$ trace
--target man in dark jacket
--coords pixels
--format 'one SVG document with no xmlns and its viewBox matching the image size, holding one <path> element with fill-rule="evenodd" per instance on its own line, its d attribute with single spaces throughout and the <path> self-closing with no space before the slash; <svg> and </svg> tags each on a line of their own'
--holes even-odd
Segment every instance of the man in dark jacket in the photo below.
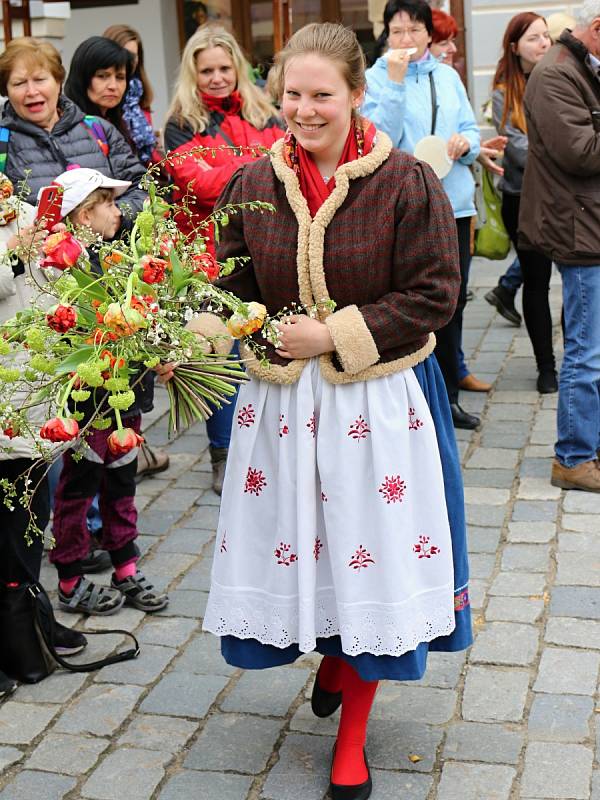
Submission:
<svg viewBox="0 0 600 800">
<path fill-rule="evenodd" d="M 552 484 L 561 488 L 600 492 L 600 464 L 598 457 L 600 422 L 600 0 L 586 0 L 579 13 L 577 27 L 571 32 L 566 29 L 532 73 L 526 90 L 525 107 L 529 141 L 529 154 L 524 177 L 519 227 L 521 244 L 544 253 L 555 262 L 561 274 L 563 289 L 565 352 L 559 381 L 558 434 L 552 471 Z"/>
</svg>

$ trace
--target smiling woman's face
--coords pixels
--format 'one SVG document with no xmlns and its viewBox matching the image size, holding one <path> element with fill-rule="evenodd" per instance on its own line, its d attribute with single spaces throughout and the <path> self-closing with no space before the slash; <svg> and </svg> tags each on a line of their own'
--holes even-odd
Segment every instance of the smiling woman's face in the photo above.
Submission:
<svg viewBox="0 0 600 800">
<path fill-rule="evenodd" d="M 58 119 L 57 105 L 61 87 L 48 69 L 40 66 L 33 66 L 21 60 L 17 60 L 7 82 L 7 92 L 9 100 L 16 114 L 23 119 L 45 129 L 50 130 Z"/>
</svg>

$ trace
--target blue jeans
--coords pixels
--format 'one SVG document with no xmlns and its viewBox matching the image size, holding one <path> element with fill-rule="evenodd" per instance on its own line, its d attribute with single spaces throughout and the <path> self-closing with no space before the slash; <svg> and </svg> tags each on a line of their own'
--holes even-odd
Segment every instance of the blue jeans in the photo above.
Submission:
<svg viewBox="0 0 600 800">
<path fill-rule="evenodd" d="M 558 416 L 558 438 L 555 448 L 557 458 L 561 464 L 569 468 L 596 458 L 596 451 L 599 445 L 600 417 L 600 265 L 581 267 L 577 266 L 557 265 L 562 278 L 564 318 L 564 354 L 559 383 Z"/>
<path fill-rule="evenodd" d="M 515 294 L 523 283 L 523 277 L 520 264 L 518 257 L 515 257 L 513 262 L 499 280 L 499 284 L 512 293 Z"/>
<path fill-rule="evenodd" d="M 214 448 L 228 448 L 230 443 L 234 413 L 239 385 L 236 389 L 236 394 L 229 398 L 229 404 L 223 404 L 221 409 L 215 408 L 211 417 L 206 420 L 206 427 L 210 445 Z M 239 343 L 236 341 L 232 350 L 232 354 L 239 356 Z"/>
</svg>

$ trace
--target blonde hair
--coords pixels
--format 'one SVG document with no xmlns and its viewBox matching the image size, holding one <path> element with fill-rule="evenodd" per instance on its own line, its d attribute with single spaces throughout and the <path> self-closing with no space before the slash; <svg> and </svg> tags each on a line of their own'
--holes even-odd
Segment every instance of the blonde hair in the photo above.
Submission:
<svg viewBox="0 0 600 800">
<path fill-rule="evenodd" d="M 366 65 L 364 54 L 354 32 L 339 23 L 311 23 L 298 30 L 289 40 L 283 49 L 275 56 L 275 64 L 269 75 L 269 87 L 274 90 L 279 100 L 283 97 L 286 67 L 293 58 L 306 55 L 313 54 L 336 62 L 339 66 L 346 82 L 351 91 L 364 88 L 366 83 L 365 73 Z"/>
<path fill-rule="evenodd" d="M 0 94 L 8 96 L 7 86 L 10 76 L 18 61 L 24 61 L 28 68 L 47 69 L 59 85 L 63 84 L 66 74 L 59 52 L 53 45 L 46 41 L 32 37 L 19 37 L 10 41 L 0 57 Z"/>
<path fill-rule="evenodd" d="M 231 57 L 237 77 L 237 88 L 243 100 L 241 113 L 243 118 L 260 131 L 265 128 L 272 117 L 277 116 L 277 110 L 268 99 L 250 80 L 251 66 L 245 58 L 235 38 L 223 28 L 206 25 L 199 29 L 188 41 L 183 53 L 173 99 L 168 112 L 168 119 L 173 118 L 181 126 L 188 124 L 196 134 L 206 130 L 210 121 L 210 113 L 201 100 L 197 88 L 196 59 L 199 53 L 210 48 L 221 47 Z"/>
<path fill-rule="evenodd" d="M 115 193 L 114 189 L 105 187 L 100 187 L 91 192 L 86 198 L 69 213 L 65 218 L 73 224 L 78 224 L 78 219 L 81 212 L 89 210 L 102 203 L 111 201 L 115 199 Z"/>
</svg>

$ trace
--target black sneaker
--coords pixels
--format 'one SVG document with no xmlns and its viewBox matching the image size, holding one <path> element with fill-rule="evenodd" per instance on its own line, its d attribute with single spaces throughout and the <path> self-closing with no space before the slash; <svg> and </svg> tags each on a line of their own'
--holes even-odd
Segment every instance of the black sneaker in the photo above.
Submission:
<svg viewBox="0 0 600 800">
<path fill-rule="evenodd" d="M 556 371 L 553 369 L 547 369 L 543 370 L 540 370 L 537 380 L 537 389 L 540 394 L 550 394 L 558 392 L 558 383 Z"/>
<path fill-rule="evenodd" d="M 495 288 L 488 292 L 484 296 L 485 300 L 490 304 L 495 307 L 499 314 L 515 326 L 520 326 L 522 321 L 521 315 L 516 309 L 514 305 L 515 295 L 500 284 L 498 284 Z"/>
<path fill-rule="evenodd" d="M 87 574 L 96 573 L 105 571 L 111 568 L 112 566 L 110 555 L 106 550 L 96 548 L 92 545 L 86 557 L 81 562 L 82 573 Z"/>
<path fill-rule="evenodd" d="M 6 698 L 16 690 L 17 686 L 17 682 L 11 678 L 7 676 L 4 672 L 0 671 L 0 701 Z"/>
<path fill-rule="evenodd" d="M 87 645 L 87 638 L 81 633 L 75 630 L 70 629 L 55 621 L 54 636 L 54 645 L 57 653 L 62 656 L 69 655 L 74 655 L 80 653 Z"/>
</svg>

